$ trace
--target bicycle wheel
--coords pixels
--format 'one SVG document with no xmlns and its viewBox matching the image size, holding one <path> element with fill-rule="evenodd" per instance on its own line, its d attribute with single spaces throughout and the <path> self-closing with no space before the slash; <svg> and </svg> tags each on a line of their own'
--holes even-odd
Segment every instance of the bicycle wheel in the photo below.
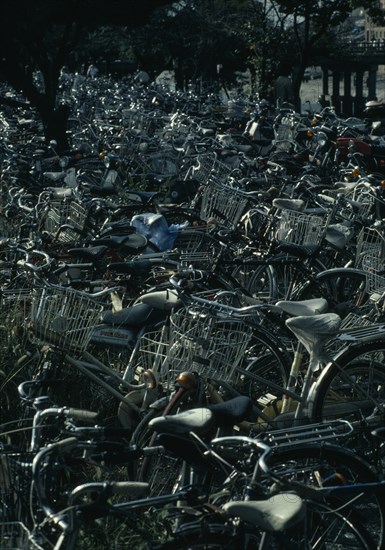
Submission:
<svg viewBox="0 0 385 550">
<path fill-rule="evenodd" d="M 337 514 L 329 506 L 316 503 L 306 502 L 307 516 L 304 525 L 296 525 L 294 529 L 278 533 L 258 533 L 258 529 L 250 525 L 240 527 L 241 535 L 221 535 L 214 533 L 204 535 L 201 531 L 193 532 L 189 531 L 184 537 L 178 536 L 173 540 L 157 547 L 157 550 L 220 549 L 237 550 L 241 548 L 259 548 L 261 542 L 263 548 L 268 548 L 272 550 L 293 549 L 300 550 L 321 549 L 325 550 L 350 549 L 375 550 L 376 546 L 374 541 L 360 524 L 354 525 L 341 514 Z M 328 514 L 332 514 L 333 519 L 325 526 L 325 522 L 319 521 Z"/>
<path fill-rule="evenodd" d="M 312 280 L 316 274 L 321 273 L 325 270 L 325 266 L 315 258 L 309 258 L 282 253 L 274 256 L 269 259 L 269 263 L 273 270 L 275 283 L 274 284 L 275 291 L 274 300 L 284 300 L 297 299 L 298 294 L 301 290 L 306 282 Z"/>
<path fill-rule="evenodd" d="M 149 483 L 152 496 L 173 493 L 177 487 L 181 468 L 183 460 L 171 452 L 166 451 L 158 455 L 149 456 L 139 460 L 136 465 L 136 480 Z M 193 402 L 189 402 L 189 394 L 181 391 L 176 393 L 167 405 L 165 409 L 150 410 L 138 425 L 133 434 L 130 443 L 136 445 L 140 448 L 147 446 L 153 446 L 156 442 L 157 433 L 148 425 L 151 419 L 163 415 L 167 409 L 167 414 L 175 414 L 185 408 L 193 408 Z"/>
<path fill-rule="evenodd" d="M 256 262 L 246 260 L 243 264 L 235 268 L 232 273 L 232 277 L 252 296 L 261 299 L 273 300 L 277 294 L 276 283 L 273 270 L 270 265 L 256 265 Z"/>
<path fill-rule="evenodd" d="M 312 408 L 310 412 L 312 420 L 316 421 L 334 418 L 343 418 L 351 421 L 358 420 L 373 413 L 376 406 L 382 406 L 385 401 L 385 342 L 380 341 L 366 342 L 352 346 L 344 352 L 325 368 L 317 382 Z"/>
<path fill-rule="evenodd" d="M 350 549 L 357 549 L 374 550 L 378 548 L 374 539 L 361 522 L 360 515 L 353 510 L 349 511 L 349 515 L 344 515 L 344 513 L 336 510 L 337 503 L 332 505 L 305 500 L 307 513 L 304 525 L 297 525 L 295 529 L 282 533 L 286 543 L 289 542 L 291 548 L 316 549 L 321 548 L 325 550 Z M 273 540 L 269 548 L 282 548 L 281 545 L 275 546 Z"/>
<path fill-rule="evenodd" d="M 291 364 L 291 360 L 288 353 L 283 348 L 280 341 L 267 331 L 260 327 L 255 327 L 251 341 L 241 368 L 237 368 L 232 386 L 241 393 L 250 396 L 254 402 L 257 402 L 267 394 L 277 394 L 277 390 L 271 383 L 278 385 L 282 390 L 277 397 L 281 398 L 288 379 Z"/>
<path fill-rule="evenodd" d="M 384 541 L 385 499 L 383 495 L 363 492 L 353 497 L 345 495 L 331 496 L 316 502 L 309 499 L 307 516 L 309 539 L 307 548 L 323 548 L 327 549 L 350 548 L 383 548 Z M 291 480 L 315 487 L 323 487 L 355 483 L 378 482 L 379 478 L 368 463 L 347 449 L 336 445 L 324 443 L 319 445 L 315 444 L 304 444 L 285 449 L 281 448 L 274 449 L 268 461 L 269 468 L 287 480 Z M 374 545 L 368 543 L 373 537 L 375 541 Z"/>
<path fill-rule="evenodd" d="M 318 274 L 315 279 L 303 284 L 295 299 L 302 300 L 323 297 L 328 301 L 329 307 L 329 311 L 337 313 L 343 318 L 350 312 L 355 312 L 366 303 L 368 296 L 366 289 L 366 277 L 365 272 L 356 269 L 342 268 L 335 268 Z"/>
</svg>

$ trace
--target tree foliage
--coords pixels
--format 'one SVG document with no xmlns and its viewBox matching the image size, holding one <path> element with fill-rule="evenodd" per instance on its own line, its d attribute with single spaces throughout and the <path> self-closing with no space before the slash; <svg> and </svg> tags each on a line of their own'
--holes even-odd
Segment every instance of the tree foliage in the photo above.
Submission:
<svg viewBox="0 0 385 550">
<path fill-rule="evenodd" d="M 298 99 L 301 84 L 305 68 L 311 64 L 318 45 L 320 44 L 331 29 L 336 28 L 340 25 L 350 16 L 352 9 L 352 0 L 272 0 L 276 7 L 278 17 L 284 17 L 287 30 L 292 33 L 294 46 L 292 52 L 293 81 L 295 93 Z"/>
<path fill-rule="evenodd" d="M 325 51 L 334 46 L 332 30 L 338 28 L 350 15 L 352 7 L 359 5 L 367 7 L 372 15 L 385 15 L 374 0 L 110 0 L 107 4 L 99 0 L 20 0 L 16 2 L 3 2 L 0 24 L 0 73 L 16 90 L 20 90 L 37 109 L 44 123 L 46 136 L 65 141 L 63 120 L 66 114 L 57 102 L 58 81 L 61 67 L 85 53 L 88 58 L 125 59 L 133 57 L 154 76 L 163 69 L 175 69 L 178 86 L 184 87 L 190 81 L 220 82 L 225 86 L 231 83 L 236 71 L 250 70 L 256 90 L 265 98 L 270 95 L 274 80 L 283 66 L 290 66 L 294 76 L 294 87 L 298 97 L 304 69 L 312 63 L 321 44 Z M 37 68 L 43 76 L 44 89 L 37 87 L 32 74 Z"/>
<path fill-rule="evenodd" d="M 143 24 L 156 8 L 170 4 L 172 0 L 110 0 L 108 6 L 99 0 L 33 0 L 18 0 L 18 2 L 2 2 L 0 29 L 0 74 L 18 91 L 22 92 L 40 114 L 47 138 L 56 138 L 61 146 L 65 146 L 66 137 L 65 126 L 67 114 L 65 106 L 57 104 L 58 81 L 61 67 L 68 63 L 69 57 L 76 47 L 86 30 L 101 24 L 115 24 L 132 26 Z M 43 77 L 43 87 L 37 86 L 34 73 L 37 69 Z"/>
</svg>

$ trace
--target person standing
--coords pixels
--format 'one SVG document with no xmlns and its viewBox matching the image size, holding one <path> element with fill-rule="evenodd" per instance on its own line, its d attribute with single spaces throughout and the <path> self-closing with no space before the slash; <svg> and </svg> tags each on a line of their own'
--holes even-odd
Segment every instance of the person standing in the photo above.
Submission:
<svg viewBox="0 0 385 550">
<path fill-rule="evenodd" d="M 89 78 L 96 78 L 98 74 L 98 69 L 95 65 L 91 64 L 90 64 L 88 68 L 86 76 Z"/>
<path fill-rule="evenodd" d="M 288 68 L 282 68 L 280 74 L 274 84 L 274 92 L 277 109 L 278 108 L 282 107 L 284 103 L 288 103 L 293 105 L 294 101 L 294 97 L 293 84 L 291 79 L 289 75 L 290 72 Z"/>
</svg>

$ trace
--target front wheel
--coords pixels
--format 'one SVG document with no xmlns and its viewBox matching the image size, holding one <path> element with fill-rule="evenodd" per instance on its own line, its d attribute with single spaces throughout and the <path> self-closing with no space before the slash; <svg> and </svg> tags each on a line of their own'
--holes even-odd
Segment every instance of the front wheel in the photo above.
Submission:
<svg viewBox="0 0 385 550">
<path fill-rule="evenodd" d="M 333 418 L 342 418 L 350 421 L 359 420 L 372 414 L 377 406 L 381 411 L 385 400 L 385 341 L 374 341 L 354 345 L 336 357 L 334 362 L 329 364 L 322 373 L 316 385 L 311 415 L 312 419 L 316 422 Z"/>
</svg>

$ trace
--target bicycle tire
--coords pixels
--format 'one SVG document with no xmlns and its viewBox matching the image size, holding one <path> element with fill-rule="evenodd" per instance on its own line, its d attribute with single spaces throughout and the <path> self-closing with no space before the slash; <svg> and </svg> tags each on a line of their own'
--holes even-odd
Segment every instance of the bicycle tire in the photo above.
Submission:
<svg viewBox="0 0 385 550">
<path fill-rule="evenodd" d="M 364 460 L 348 449 L 337 445 L 324 442 L 320 444 L 299 444 L 294 447 L 280 448 L 275 448 L 268 462 L 270 468 L 281 474 L 285 471 L 288 478 L 298 480 L 303 483 L 307 480 L 310 485 L 316 486 L 337 485 L 339 481 L 343 483 L 364 482 L 377 482 L 379 479 L 374 469 Z M 353 525 L 357 527 L 360 522 L 359 531 L 364 540 L 371 540 L 375 535 L 376 539 L 374 547 L 380 548 L 384 547 L 385 500 L 384 495 L 369 493 L 356 498 L 353 506 L 342 509 L 342 513 L 347 512 L 354 518 Z M 348 497 L 339 496 L 325 499 L 322 504 L 333 509 L 338 509 L 347 502 Z M 344 539 L 345 546 L 337 546 L 335 540 L 330 548 L 355 548 Z M 344 520 L 342 516 L 338 519 L 343 522 L 343 526 L 348 528 L 352 520 L 347 516 Z M 317 502 L 313 506 L 321 504 Z"/>
<path fill-rule="evenodd" d="M 385 368 L 384 364 L 385 352 L 385 341 L 379 341 L 365 342 L 351 346 L 346 351 L 342 351 L 322 372 L 314 391 L 313 402 L 310 412 L 311 419 L 316 422 L 335 417 L 351 420 L 362 419 L 362 415 L 371 415 L 376 404 L 382 405 L 385 401 Z"/>
<path fill-rule="evenodd" d="M 255 265 L 251 259 L 250 263 L 246 260 L 242 265 L 236 267 L 232 272 L 232 278 L 239 282 L 240 285 L 252 296 L 261 299 L 266 298 L 264 299 L 273 300 L 277 293 L 276 284 L 273 270 L 270 265 Z"/>
<path fill-rule="evenodd" d="M 301 529 L 301 524 L 297 525 L 281 534 L 268 533 L 268 548 L 282 548 L 282 537 L 287 542 L 287 548 L 322 548 L 326 550 L 334 550 L 339 548 L 364 549 L 383 548 L 383 528 L 385 508 L 383 496 L 369 495 L 367 498 L 362 497 L 361 502 L 356 501 L 354 506 L 349 507 L 343 498 L 330 497 L 321 502 L 305 499 L 307 508 L 306 521 L 306 531 Z M 274 449 L 268 466 L 281 474 L 286 471 L 287 478 L 311 484 L 326 485 L 331 477 L 350 482 L 376 482 L 378 478 L 372 468 L 364 461 L 348 450 L 332 444 L 302 444 L 294 447 Z M 188 535 L 182 536 L 161 546 L 162 550 L 172 550 L 178 548 L 206 548 L 205 544 L 215 544 L 222 539 L 217 539 L 215 534 L 210 533 L 209 539 L 203 538 L 201 528 L 195 534 L 186 528 Z M 224 501 L 213 500 L 214 506 L 219 506 L 229 499 L 242 499 L 243 495 L 239 493 L 239 485 L 236 484 L 236 494 L 226 492 Z M 228 536 L 224 541 L 224 548 L 241 548 L 242 540 Z M 256 540 L 263 534 L 255 527 L 251 527 L 251 534 Z M 258 481 L 264 483 L 268 492 L 270 488 L 265 478 Z M 247 480 L 243 478 L 244 488 L 248 485 Z M 208 518 L 206 532 L 210 531 Z M 248 536 L 250 528 L 246 527 L 245 532 Z M 377 542 L 373 539 L 377 535 Z"/>
<path fill-rule="evenodd" d="M 300 298 L 296 297 L 303 287 L 305 282 L 313 280 L 318 274 L 325 271 L 325 266 L 316 258 L 309 258 L 282 253 L 275 256 L 271 259 L 274 273 L 276 293 L 275 300 L 296 300 Z"/>
<path fill-rule="evenodd" d="M 292 476 L 297 473 L 303 481 L 308 472 L 310 484 L 336 484 L 336 479 L 341 479 L 345 482 L 375 482 L 379 480 L 376 473 L 367 462 L 348 449 L 332 444 L 324 444 L 319 445 L 305 444 L 289 449 L 278 449 L 273 456 L 276 467 L 281 464 L 290 461 L 295 471 L 288 474 Z M 367 494 L 356 500 L 353 507 L 350 511 L 358 512 L 359 516 L 353 519 L 356 526 L 360 516 L 365 521 L 362 529 L 363 534 L 367 531 L 370 537 L 377 536 L 376 546 L 382 548 L 384 544 L 385 500 L 384 495 Z M 324 501 L 325 505 L 338 506 L 346 501 L 343 497 L 333 497 Z M 273 466 L 269 460 L 269 467 Z M 330 482 L 331 475 L 334 481 Z"/>
<path fill-rule="evenodd" d="M 320 273 L 311 281 L 306 282 L 299 291 L 296 296 L 296 300 L 302 300 L 321 297 L 326 299 L 328 303 L 330 312 L 334 312 L 338 314 L 343 318 L 350 312 L 355 312 L 366 303 L 368 296 L 366 290 L 366 277 L 365 272 L 352 268 L 335 268 Z"/>
</svg>

